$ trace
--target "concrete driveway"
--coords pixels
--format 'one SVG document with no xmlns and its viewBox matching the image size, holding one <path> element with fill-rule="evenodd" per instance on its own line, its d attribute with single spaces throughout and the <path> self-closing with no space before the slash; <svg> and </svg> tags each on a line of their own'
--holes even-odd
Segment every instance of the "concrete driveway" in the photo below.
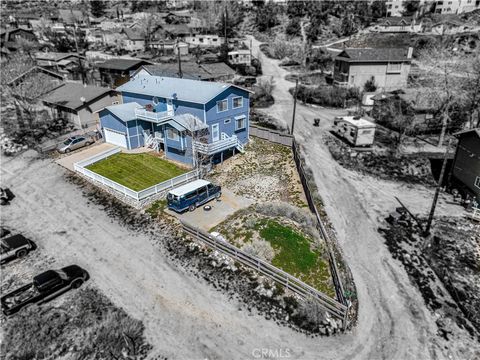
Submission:
<svg viewBox="0 0 480 360">
<path fill-rule="evenodd" d="M 217 225 L 223 221 L 229 216 L 241 209 L 249 206 L 254 203 L 252 200 L 236 195 L 228 189 L 222 188 L 222 195 L 219 201 L 213 200 L 206 204 L 212 206 L 211 210 L 207 211 L 201 206 L 192 212 L 187 211 L 181 214 L 175 212 L 170 210 L 165 210 L 167 213 L 176 217 L 183 221 L 187 222 L 192 225 L 200 228 L 206 231 Z"/>
<path fill-rule="evenodd" d="M 73 164 L 86 159 L 102 152 L 117 147 L 114 145 L 100 142 L 88 147 L 84 149 L 78 150 L 68 154 L 69 155 L 62 155 L 58 160 L 57 158 L 56 163 L 69 170 L 74 171 Z"/>
</svg>

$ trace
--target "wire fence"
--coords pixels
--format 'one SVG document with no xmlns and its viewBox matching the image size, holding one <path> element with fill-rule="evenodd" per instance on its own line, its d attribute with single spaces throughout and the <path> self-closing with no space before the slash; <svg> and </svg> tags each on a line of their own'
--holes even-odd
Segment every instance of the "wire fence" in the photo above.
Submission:
<svg viewBox="0 0 480 360">
<path fill-rule="evenodd" d="M 346 316 L 348 311 L 348 307 L 336 300 L 326 295 L 295 277 L 276 267 L 256 257 L 245 252 L 240 249 L 197 228 L 185 222 L 181 222 L 185 232 L 215 250 L 229 256 L 242 264 L 255 270 L 305 299 L 315 299 L 324 310 L 328 311 L 331 315 L 344 321 L 344 327 Z"/>
<path fill-rule="evenodd" d="M 329 236 L 325 226 L 320 216 L 314 201 L 313 193 L 308 184 L 307 178 L 300 154 L 301 154 L 300 148 L 295 140 L 294 136 L 287 134 L 283 134 L 276 131 L 265 128 L 260 128 L 256 126 L 254 131 L 252 131 L 252 126 L 250 126 L 250 135 L 258 137 L 266 140 L 284 145 L 291 146 L 294 155 L 294 159 L 310 211 L 314 214 L 317 220 L 317 227 L 320 234 L 326 243 L 329 257 L 329 263 L 337 299 L 344 306 L 349 307 L 350 303 L 346 297 L 342 281 L 338 269 L 336 257 L 333 248 L 335 245 Z M 345 315 L 344 327 L 346 325 L 348 311 Z M 286 143 L 285 138 L 291 139 L 291 144 Z"/>
</svg>

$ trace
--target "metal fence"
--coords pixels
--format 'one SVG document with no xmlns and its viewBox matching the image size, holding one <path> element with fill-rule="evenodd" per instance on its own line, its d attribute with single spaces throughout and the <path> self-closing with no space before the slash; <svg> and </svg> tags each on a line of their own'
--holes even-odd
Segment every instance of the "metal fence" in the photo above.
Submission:
<svg viewBox="0 0 480 360">
<path fill-rule="evenodd" d="M 92 171 L 86 168 L 87 166 L 121 152 L 120 148 L 117 147 L 100 153 L 91 157 L 76 163 L 74 163 L 74 170 L 89 178 L 122 194 L 134 200 L 139 201 L 162 192 L 166 192 L 176 186 L 178 186 L 198 178 L 199 176 L 198 170 L 194 170 L 173 178 L 139 191 L 135 191 L 129 188 L 103 176 Z"/>
<path fill-rule="evenodd" d="M 333 316 L 342 320 L 345 327 L 345 321 L 348 308 L 344 305 L 319 291 L 291 275 L 260 259 L 245 252 L 226 242 L 216 238 L 205 232 L 182 221 L 184 231 L 211 248 L 229 256 L 241 263 L 261 273 L 265 276 L 280 284 L 291 291 L 306 299 L 312 298 L 318 301 L 319 305 Z"/>
<path fill-rule="evenodd" d="M 291 146 L 293 153 L 296 166 L 307 200 L 309 208 L 315 216 L 317 220 L 317 227 L 322 237 L 326 243 L 329 256 L 329 261 L 332 278 L 335 288 L 337 299 L 345 306 L 349 306 L 349 303 L 345 297 L 345 294 L 343 286 L 339 273 L 335 255 L 332 248 L 332 242 L 316 207 L 307 179 L 300 155 L 300 149 L 293 136 L 288 134 L 283 134 L 273 130 L 268 129 L 250 125 L 250 134 L 270 141 L 284 145 Z M 288 141 L 284 139 L 289 139 Z"/>
</svg>

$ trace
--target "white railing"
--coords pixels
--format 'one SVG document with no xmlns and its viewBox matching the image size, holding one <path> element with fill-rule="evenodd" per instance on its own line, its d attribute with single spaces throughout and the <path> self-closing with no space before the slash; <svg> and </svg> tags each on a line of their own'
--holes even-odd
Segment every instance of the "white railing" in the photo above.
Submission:
<svg viewBox="0 0 480 360">
<path fill-rule="evenodd" d="M 199 152 L 204 154 L 211 155 L 228 149 L 233 147 L 237 147 L 239 143 L 237 136 L 235 135 L 230 137 L 222 136 L 223 139 L 212 143 L 206 144 L 196 141 L 194 143 L 194 149 Z"/>
<path fill-rule="evenodd" d="M 134 110 L 135 116 L 139 119 L 146 120 L 157 123 L 170 118 L 174 116 L 174 112 L 173 110 L 169 110 L 161 112 L 156 112 L 148 111 L 142 108 L 137 108 Z"/>
<path fill-rule="evenodd" d="M 85 167 L 120 152 L 120 148 L 116 147 L 116 148 L 105 151 L 82 161 L 74 163 L 74 170 L 80 173 L 86 177 L 112 189 L 124 195 L 125 196 L 138 201 L 142 200 L 154 195 L 171 189 L 176 186 L 178 186 L 196 179 L 200 176 L 197 169 L 173 178 L 139 191 L 135 191 L 129 188 L 103 176 L 92 171 Z"/>
</svg>

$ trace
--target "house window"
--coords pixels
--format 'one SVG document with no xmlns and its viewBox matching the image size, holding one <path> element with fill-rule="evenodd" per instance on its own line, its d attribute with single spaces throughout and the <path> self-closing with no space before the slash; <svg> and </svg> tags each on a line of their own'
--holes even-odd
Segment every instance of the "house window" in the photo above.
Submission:
<svg viewBox="0 0 480 360">
<path fill-rule="evenodd" d="M 224 121 L 224 124 L 228 124 L 232 121 L 231 120 L 230 118 L 226 118 Z"/>
<path fill-rule="evenodd" d="M 390 73 L 397 73 L 401 72 L 402 67 L 402 63 L 400 62 L 389 62 L 387 66 L 387 72 Z"/>
<path fill-rule="evenodd" d="M 480 177 L 477 176 L 474 183 L 475 187 L 479 188 L 480 190 Z"/>
<path fill-rule="evenodd" d="M 243 97 L 234 97 L 233 100 L 233 106 L 234 110 L 235 108 L 239 108 L 243 107 Z"/>
<path fill-rule="evenodd" d="M 245 116 L 241 116 L 243 117 L 236 118 L 235 122 L 236 126 L 236 130 L 240 130 L 245 129 L 246 125 L 246 118 Z"/>
<path fill-rule="evenodd" d="M 179 141 L 179 134 L 177 130 L 175 129 L 167 129 L 167 139 L 175 141 Z"/>
<path fill-rule="evenodd" d="M 223 112 L 228 110 L 228 101 L 226 99 L 217 102 L 217 112 Z"/>
</svg>

